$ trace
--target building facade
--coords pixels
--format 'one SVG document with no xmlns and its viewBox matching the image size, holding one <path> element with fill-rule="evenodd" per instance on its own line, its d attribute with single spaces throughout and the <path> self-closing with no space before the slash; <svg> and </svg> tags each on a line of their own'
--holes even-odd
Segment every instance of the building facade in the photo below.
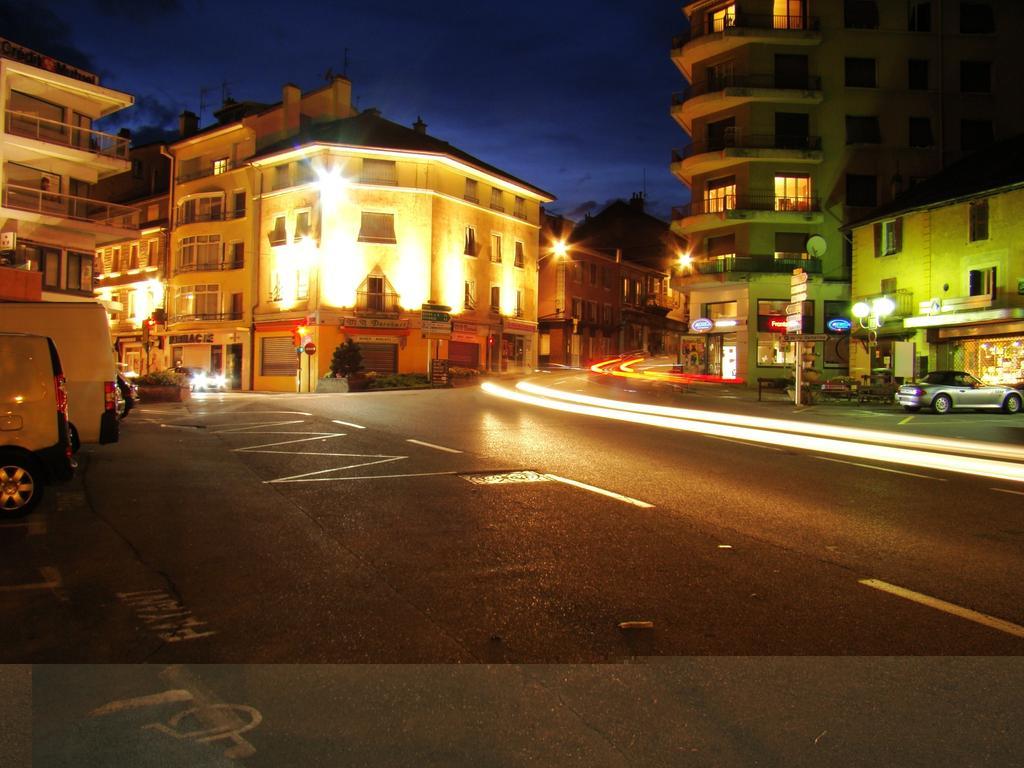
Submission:
<svg viewBox="0 0 1024 768">
<path fill-rule="evenodd" d="M 182 138 L 169 147 L 175 158 L 173 255 L 167 298 L 167 344 L 172 362 L 224 373 L 241 389 L 311 391 L 328 370 L 334 348 L 349 338 L 360 343 L 365 369 L 384 374 L 429 371 L 431 359 L 497 371 L 530 368 L 536 361 L 536 268 L 540 205 L 552 196 L 431 136 L 421 120 L 410 128 L 386 120 L 375 110 L 356 111 L 351 104 L 351 83 L 336 77 L 327 87 L 308 93 L 286 84 L 279 104 L 231 103 L 217 113 L 218 124 L 199 132 L 186 114 Z M 448 331 L 422 326 L 425 304 L 429 312 L 448 312 L 453 320 Z"/>
<path fill-rule="evenodd" d="M 828 333 L 816 366 L 827 376 L 849 370 L 849 335 L 831 330 L 849 319 L 849 287 L 852 247 L 841 227 L 864 217 L 903 190 L 992 141 L 1024 130 L 1024 114 L 1015 105 L 1014 89 L 1024 71 L 1012 48 L 1024 15 L 1022 4 L 995 1 L 923 0 L 884 2 L 871 0 L 697 0 L 684 6 L 690 29 L 673 42 L 672 57 L 689 85 L 673 98 L 671 113 L 692 142 L 673 156 L 672 170 L 691 191 L 691 202 L 675 211 L 673 225 L 694 246 L 674 281 L 690 297 L 691 317 L 707 328 L 707 372 L 748 379 L 789 375 L 794 346 L 783 342 L 792 270 L 799 267 L 811 275 L 807 301 L 799 311 L 803 333 Z"/>
<path fill-rule="evenodd" d="M 0 142 L 0 298 L 54 301 L 93 301 L 93 261 L 97 246 L 138 235 L 138 213 L 135 208 L 102 201 L 93 191 L 99 180 L 130 169 L 127 139 L 93 130 L 92 122 L 134 103 L 130 95 L 101 86 L 96 75 L 60 62 L 12 42 L 0 39 L 0 111 L 4 117 Z"/>
<path fill-rule="evenodd" d="M 873 329 L 857 329 L 851 371 L 858 375 L 879 369 L 893 370 L 905 378 L 934 370 L 966 370 L 987 383 L 1016 385 L 1024 380 L 1024 222 L 1024 138 L 1005 141 L 947 169 L 851 228 L 854 245 L 852 292 L 856 300 L 870 303 L 883 296 L 891 299 L 893 310 Z"/>
</svg>

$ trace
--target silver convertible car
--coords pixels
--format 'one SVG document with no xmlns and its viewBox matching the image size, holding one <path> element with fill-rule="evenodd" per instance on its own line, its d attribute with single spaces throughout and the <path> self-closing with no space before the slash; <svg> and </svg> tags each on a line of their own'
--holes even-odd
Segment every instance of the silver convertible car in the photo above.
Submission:
<svg viewBox="0 0 1024 768">
<path fill-rule="evenodd" d="M 931 407 L 937 414 L 945 414 L 954 409 L 1000 409 L 1009 414 L 1021 412 L 1024 396 L 1020 391 L 1012 387 L 985 384 L 970 374 L 962 371 L 934 371 L 926 375 L 918 382 L 900 386 L 894 399 L 908 412 L 916 412 L 925 407 Z"/>
</svg>

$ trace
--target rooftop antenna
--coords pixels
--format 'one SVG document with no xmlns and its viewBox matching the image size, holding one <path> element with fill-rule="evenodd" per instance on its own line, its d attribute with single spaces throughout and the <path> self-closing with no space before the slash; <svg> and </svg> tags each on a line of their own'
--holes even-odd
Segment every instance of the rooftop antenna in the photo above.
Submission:
<svg viewBox="0 0 1024 768">
<path fill-rule="evenodd" d="M 348 77 L 347 70 L 348 72 L 349 56 L 349 51 L 348 47 L 344 48 L 343 72 L 343 76 L 346 78 Z"/>
<path fill-rule="evenodd" d="M 222 103 L 226 103 L 231 97 L 230 88 L 231 83 L 226 80 L 222 80 L 221 85 L 221 97 Z"/>
<path fill-rule="evenodd" d="M 198 121 L 201 125 L 203 113 L 208 106 L 207 97 L 213 90 L 213 88 L 208 86 L 200 87 L 199 97 Z"/>
<path fill-rule="evenodd" d="M 647 196 L 646 179 L 646 168 L 642 168 L 642 193 L 645 200 Z"/>
</svg>

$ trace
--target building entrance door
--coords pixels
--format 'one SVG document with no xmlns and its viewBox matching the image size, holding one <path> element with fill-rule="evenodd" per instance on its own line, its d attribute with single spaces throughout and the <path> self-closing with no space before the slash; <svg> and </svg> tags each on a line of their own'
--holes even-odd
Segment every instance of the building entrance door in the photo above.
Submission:
<svg viewBox="0 0 1024 768">
<path fill-rule="evenodd" d="M 722 348 L 722 371 L 721 376 L 726 379 L 733 379 L 737 378 L 737 348 L 735 344 L 725 344 Z"/>
<path fill-rule="evenodd" d="M 226 368 L 224 372 L 231 389 L 241 389 L 242 365 L 242 349 L 243 345 L 239 343 L 227 345 L 227 353 Z"/>
</svg>

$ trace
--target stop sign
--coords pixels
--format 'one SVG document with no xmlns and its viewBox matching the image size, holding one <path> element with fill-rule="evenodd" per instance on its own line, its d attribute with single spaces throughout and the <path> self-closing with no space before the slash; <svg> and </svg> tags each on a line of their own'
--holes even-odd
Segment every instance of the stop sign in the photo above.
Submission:
<svg viewBox="0 0 1024 768">
<path fill-rule="evenodd" d="M 307 342 L 304 347 L 305 353 L 310 356 L 316 353 L 317 348 L 315 343 L 311 342 Z"/>
</svg>

